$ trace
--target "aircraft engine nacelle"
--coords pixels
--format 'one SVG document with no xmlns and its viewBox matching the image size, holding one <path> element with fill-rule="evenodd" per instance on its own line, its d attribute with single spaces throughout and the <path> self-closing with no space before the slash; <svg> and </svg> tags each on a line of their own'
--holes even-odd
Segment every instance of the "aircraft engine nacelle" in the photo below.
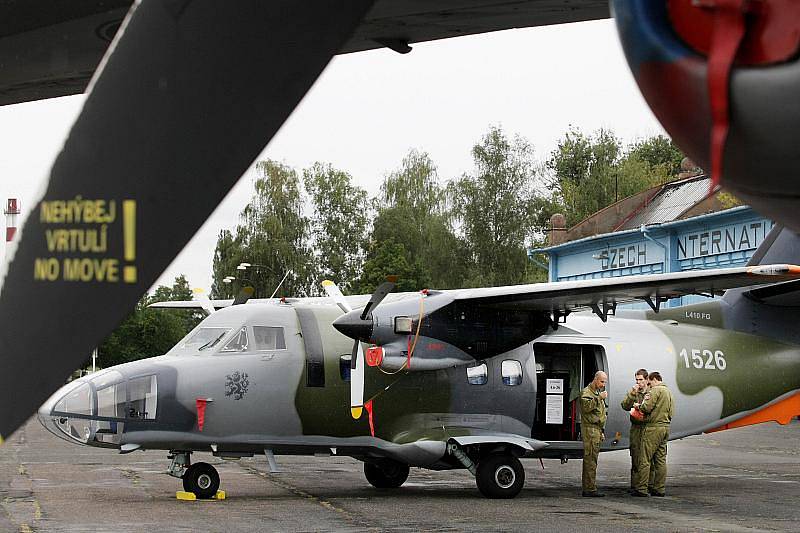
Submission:
<svg viewBox="0 0 800 533">
<path fill-rule="evenodd" d="M 425 337 L 421 337 L 416 340 L 416 344 L 404 341 L 391 343 L 386 345 L 369 347 L 365 355 L 367 366 L 378 366 L 385 371 L 392 372 L 405 368 L 412 371 L 423 371 L 438 370 L 471 363 L 475 361 L 472 357 L 455 347 L 437 340 Z"/>
<path fill-rule="evenodd" d="M 405 366 L 412 371 L 438 370 L 471 363 L 505 353 L 529 342 L 546 331 L 551 323 L 547 314 L 520 309 L 473 305 L 454 301 L 454 292 L 430 292 L 419 299 L 411 298 L 382 304 L 372 309 L 368 316 L 358 309 L 340 316 L 333 324 L 336 329 L 349 337 L 376 346 L 381 350 L 371 349 L 365 354 L 368 366 L 379 366 L 386 371 L 395 371 Z"/>
</svg>

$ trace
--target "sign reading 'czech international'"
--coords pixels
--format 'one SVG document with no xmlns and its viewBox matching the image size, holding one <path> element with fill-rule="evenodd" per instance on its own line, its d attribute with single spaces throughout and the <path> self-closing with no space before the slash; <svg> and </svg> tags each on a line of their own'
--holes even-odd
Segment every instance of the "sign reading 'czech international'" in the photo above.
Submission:
<svg viewBox="0 0 800 533">
<path fill-rule="evenodd" d="M 638 266 L 647 264 L 647 247 L 646 243 L 638 243 L 620 247 L 614 247 L 602 250 L 595 256 L 600 260 L 602 270 L 614 269 Z"/>
<path fill-rule="evenodd" d="M 677 259 L 681 260 L 699 257 L 754 249 L 758 247 L 772 228 L 773 222 L 766 220 L 762 220 L 741 224 L 737 224 L 683 234 L 677 236 Z"/>
</svg>

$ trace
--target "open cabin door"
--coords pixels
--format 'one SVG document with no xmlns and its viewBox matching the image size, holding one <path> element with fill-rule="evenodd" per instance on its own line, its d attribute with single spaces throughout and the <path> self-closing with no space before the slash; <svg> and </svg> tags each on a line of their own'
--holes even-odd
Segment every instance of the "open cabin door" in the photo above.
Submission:
<svg viewBox="0 0 800 533">
<path fill-rule="evenodd" d="M 577 441 L 581 439 L 580 430 L 580 413 L 579 398 L 582 389 L 591 382 L 597 370 L 606 370 L 603 346 L 584 344 L 554 343 L 534 343 L 534 350 L 537 378 L 535 417 L 531 437 L 546 441 Z"/>
</svg>

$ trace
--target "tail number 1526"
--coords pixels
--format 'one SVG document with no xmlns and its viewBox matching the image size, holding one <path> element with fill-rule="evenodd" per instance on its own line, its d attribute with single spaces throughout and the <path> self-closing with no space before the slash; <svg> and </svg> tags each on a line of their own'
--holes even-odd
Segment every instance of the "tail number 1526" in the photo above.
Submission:
<svg viewBox="0 0 800 533">
<path fill-rule="evenodd" d="M 685 348 L 680 351 L 680 357 L 682 357 L 686 367 L 689 368 L 693 367 L 697 369 L 720 370 L 722 371 L 726 369 L 727 365 L 724 354 L 721 350 L 712 351 L 707 349 L 692 349 L 688 352 Z"/>
</svg>

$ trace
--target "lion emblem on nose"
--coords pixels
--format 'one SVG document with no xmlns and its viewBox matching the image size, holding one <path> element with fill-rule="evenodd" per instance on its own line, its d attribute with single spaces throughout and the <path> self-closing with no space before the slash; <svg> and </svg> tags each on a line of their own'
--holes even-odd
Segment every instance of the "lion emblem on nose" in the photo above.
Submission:
<svg viewBox="0 0 800 533">
<path fill-rule="evenodd" d="M 226 386 L 225 396 L 234 396 L 234 400 L 241 400 L 248 390 L 250 384 L 248 374 L 244 372 L 237 371 L 232 374 L 226 376 Z"/>
</svg>

